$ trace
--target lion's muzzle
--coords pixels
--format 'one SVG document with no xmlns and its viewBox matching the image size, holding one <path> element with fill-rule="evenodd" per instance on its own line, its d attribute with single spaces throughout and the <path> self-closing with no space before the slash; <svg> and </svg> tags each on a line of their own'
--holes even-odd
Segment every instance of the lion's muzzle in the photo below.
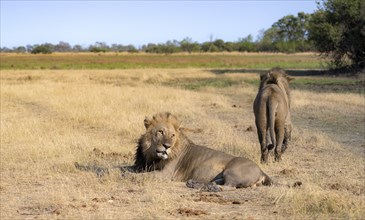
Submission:
<svg viewBox="0 0 365 220">
<path fill-rule="evenodd" d="M 170 150 L 165 148 L 165 150 L 156 150 L 157 157 L 164 160 L 168 159 L 168 155 L 170 152 Z"/>
</svg>

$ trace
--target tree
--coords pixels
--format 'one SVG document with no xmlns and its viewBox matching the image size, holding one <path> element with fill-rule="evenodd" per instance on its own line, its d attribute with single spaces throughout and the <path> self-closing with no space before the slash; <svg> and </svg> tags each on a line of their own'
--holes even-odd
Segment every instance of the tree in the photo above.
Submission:
<svg viewBox="0 0 365 220">
<path fill-rule="evenodd" d="M 165 43 L 166 44 L 160 45 L 162 46 L 162 50 L 167 56 L 167 54 L 171 54 L 177 52 L 179 52 L 180 48 L 180 43 L 176 40 L 170 41 L 170 40 Z"/>
<path fill-rule="evenodd" d="M 275 48 L 274 42 L 278 41 L 277 40 L 277 30 L 273 29 L 274 28 L 270 28 L 267 30 L 262 30 L 260 31 L 261 33 L 259 37 L 258 37 L 259 39 L 257 44 L 258 48 L 258 51 L 273 51 L 277 50 Z"/>
<path fill-rule="evenodd" d="M 32 53 L 31 52 L 33 49 L 35 47 L 29 44 L 27 45 L 26 46 L 26 50 L 28 53 Z"/>
<path fill-rule="evenodd" d="M 187 37 L 180 42 L 180 47 L 182 51 L 190 53 L 195 52 L 199 52 L 200 50 L 200 46 L 197 42 L 193 42 L 191 38 Z"/>
<path fill-rule="evenodd" d="M 253 42 L 253 37 L 250 33 L 248 36 L 241 39 L 239 39 L 238 46 L 238 51 L 243 52 L 251 52 L 256 51 L 256 43 Z"/>
<path fill-rule="evenodd" d="M 157 45 L 153 43 L 149 43 L 148 45 L 143 45 L 142 50 L 143 50 L 147 53 L 157 53 L 158 51 L 157 52 L 158 47 Z"/>
<path fill-rule="evenodd" d="M 224 50 L 230 52 L 234 51 L 235 49 L 235 44 L 232 42 L 225 42 L 224 45 Z"/>
<path fill-rule="evenodd" d="M 0 47 L 0 52 L 12 52 L 12 50 L 11 49 L 6 47 L 2 47 L 1 49 Z"/>
<path fill-rule="evenodd" d="M 104 52 L 104 53 L 108 51 L 110 51 L 110 47 L 104 42 L 95 42 L 95 44 L 90 46 L 89 49 L 90 52 L 96 52 L 94 53 Z"/>
<path fill-rule="evenodd" d="M 84 50 L 83 49 L 81 45 L 77 44 L 72 47 L 72 51 L 76 52 L 80 52 Z"/>
<path fill-rule="evenodd" d="M 22 46 L 18 46 L 20 47 L 13 48 L 13 51 L 17 53 L 25 53 L 26 51 L 26 47 Z"/>
<path fill-rule="evenodd" d="M 213 45 L 217 48 L 219 52 L 224 51 L 225 42 L 221 39 L 216 39 L 213 43 Z"/>
<path fill-rule="evenodd" d="M 286 52 L 290 53 L 300 51 L 308 51 L 313 49 L 311 42 L 308 39 L 308 25 L 311 15 L 303 12 L 298 12 L 297 16 L 291 15 L 287 15 L 280 19 L 272 25 L 269 29 L 265 31 L 261 31 L 261 35 L 259 38 L 258 44 L 257 46 L 258 50 L 267 51 Z"/>
<path fill-rule="evenodd" d="M 298 12 L 297 16 L 289 15 L 283 17 L 273 24 L 272 27 L 278 31 L 278 37 L 280 41 L 286 41 L 284 42 L 293 41 L 303 41 L 307 39 L 307 28 L 310 16 L 310 14 L 307 14 L 303 12 Z"/>
<path fill-rule="evenodd" d="M 69 43 L 61 41 L 60 40 L 59 44 L 58 44 L 54 46 L 54 50 L 58 52 L 66 52 L 71 51 L 71 47 Z"/>
<path fill-rule="evenodd" d="M 203 44 L 202 42 L 201 49 L 204 52 L 219 52 L 219 48 L 211 42 L 204 42 Z"/>
<path fill-rule="evenodd" d="M 131 45 L 128 45 L 126 46 L 127 52 L 132 53 L 138 53 L 138 52 L 137 48 L 133 45 L 129 44 Z"/>
<path fill-rule="evenodd" d="M 316 48 L 323 55 L 331 58 L 333 64 L 337 67 L 352 67 L 364 69 L 365 67 L 365 0 L 325 0 L 321 3 L 318 3 L 318 10 L 313 14 L 309 24 L 309 39 L 313 41 Z"/>
<path fill-rule="evenodd" d="M 51 54 L 53 50 L 53 45 L 48 43 L 44 44 L 34 46 L 31 52 L 33 54 L 40 54 L 38 53 L 47 54 Z"/>
</svg>

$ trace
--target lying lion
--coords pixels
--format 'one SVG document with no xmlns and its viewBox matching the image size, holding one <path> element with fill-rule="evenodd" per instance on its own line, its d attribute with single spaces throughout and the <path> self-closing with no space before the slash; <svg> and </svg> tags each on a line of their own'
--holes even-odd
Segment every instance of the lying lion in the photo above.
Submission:
<svg viewBox="0 0 365 220">
<path fill-rule="evenodd" d="M 291 137 L 290 99 L 289 83 L 293 78 L 286 75 L 285 71 L 279 68 L 274 68 L 267 73 L 260 76 L 260 85 L 258 93 L 255 99 L 253 107 L 258 136 L 261 147 L 261 163 L 267 163 L 269 151 L 275 147 L 275 160 L 278 161 L 281 159 L 281 155 L 285 150 Z M 269 143 L 271 139 L 271 145 Z"/>
<path fill-rule="evenodd" d="M 202 146 L 197 145 L 187 138 L 180 127 L 180 123 L 176 117 L 169 113 L 160 113 L 144 120 L 146 131 L 139 140 L 135 157 L 135 162 L 131 169 L 135 172 L 150 172 L 155 174 L 160 178 L 178 181 L 186 181 L 192 179 L 199 182 L 206 183 L 215 183 L 219 185 L 223 185 L 235 187 L 247 187 L 259 185 L 271 185 L 271 179 L 251 160 L 241 157 L 237 157 Z"/>
</svg>

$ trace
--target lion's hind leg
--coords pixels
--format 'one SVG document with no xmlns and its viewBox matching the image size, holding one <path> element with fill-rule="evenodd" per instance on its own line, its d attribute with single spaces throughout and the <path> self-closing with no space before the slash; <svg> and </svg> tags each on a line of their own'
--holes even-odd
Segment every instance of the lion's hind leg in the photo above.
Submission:
<svg viewBox="0 0 365 220">
<path fill-rule="evenodd" d="M 284 129 L 283 125 L 282 127 L 277 126 L 276 131 L 276 136 L 277 142 L 275 148 L 275 161 L 279 161 L 281 160 L 281 156 L 283 152 L 282 150 L 282 146 L 284 143 Z"/>
<path fill-rule="evenodd" d="M 264 126 L 266 123 L 266 121 L 256 121 L 257 132 L 260 145 L 261 149 L 261 163 L 266 163 L 268 162 L 269 148 L 267 145 L 267 137 L 268 135 L 266 126 Z"/>
<path fill-rule="evenodd" d="M 237 158 L 233 158 L 227 165 L 226 168 L 223 172 L 224 181 L 224 185 L 239 188 L 245 188 L 253 186 L 259 181 L 262 176 L 262 172 L 260 168 L 253 162 L 252 161 L 245 158 L 239 157 L 235 157 Z"/>
<path fill-rule="evenodd" d="M 284 153 L 288 147 L 289 146 L 289 142 L 287 138 L 285 136 L 284 139 L 281 149 L 281 152 Z"/>
<path fill-rule="evenodd" d="M 289 144 L 289 142 L 291 139 L 291 130 L 292 132 L 291 124 L 287 125 L 285 125 L 284 130 L 284 139 L 282 147 L 282 153 L 284 153 L 284 151 L 288 148 Z"/>
</svg>

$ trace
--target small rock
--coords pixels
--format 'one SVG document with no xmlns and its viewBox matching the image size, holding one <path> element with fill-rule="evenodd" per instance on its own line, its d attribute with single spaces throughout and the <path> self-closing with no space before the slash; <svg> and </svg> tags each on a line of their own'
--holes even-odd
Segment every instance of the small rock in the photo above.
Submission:
<svg viewBox="0 0 365 220">
<path fill-rule="evenodd" d="M 283 170 L 279 172 L 284 175 L 290 175 L 298 173 L 297 172 L 297 170 L 295 169 L 283 169 Z"/>
<path fill-rule="evenodd" d="M 296 181 L 293 185 L 294 188 L 301 187 L 302 186 L 302 182 L 300 181 Z"/>
<path fill-rule="evenodd" d="M 330 186 L 331 189 L 336 190 L 340 190 L 341 189 L 341 185 L 337 183 L 333 184 Z"/>
</svg>

